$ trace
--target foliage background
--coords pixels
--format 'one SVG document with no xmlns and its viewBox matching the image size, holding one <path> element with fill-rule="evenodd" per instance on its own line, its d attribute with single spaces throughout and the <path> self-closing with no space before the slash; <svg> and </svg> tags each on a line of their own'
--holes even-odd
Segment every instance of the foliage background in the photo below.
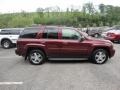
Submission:
<svg viewBox="0 0 120 90">
<path fill-rule="evenodd" d="M 25 27 L 30 26 L 34 24 L 54 25 L 63 25 L 68 26 L 81 27 L 85 27 L 94 26 L 92 27 L 107 26 L 120 25 L 120 7 L 116 6 L 108 5 L 101 4 L 96 7 L 92 4 L 94 3 L 85 3 L 82 8 L 81 10 L 77 9 L 72 8 L 74 7 L 68 8 L 64 11 L 61 11 L 61 10 L 58 6 L 54 7 L 49 7 L 42 9 L 44 8 L 37 8 L 36 12 L 30 12 L 30 13 L 23 11 L 20 13 L 0 14 L 0 28 L 18 27 Z"/>
</svg>

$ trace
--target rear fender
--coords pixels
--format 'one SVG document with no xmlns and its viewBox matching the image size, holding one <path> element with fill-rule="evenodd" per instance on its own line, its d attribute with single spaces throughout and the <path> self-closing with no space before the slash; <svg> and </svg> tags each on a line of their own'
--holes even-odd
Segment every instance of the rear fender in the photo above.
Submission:
<svg viewBox="0 0 120 90">
<path fill-rule="evenodd" d="M 41 44 L 27 44 L 24 48 L 23 56 L 24 55 L 26 57 L 28 53 L 29 52 L 27 52 L 29 48 L 38 48 L 44 50 L 45 54 L 47 54 L 45 49 L 45 45 Z"/>
</svg>

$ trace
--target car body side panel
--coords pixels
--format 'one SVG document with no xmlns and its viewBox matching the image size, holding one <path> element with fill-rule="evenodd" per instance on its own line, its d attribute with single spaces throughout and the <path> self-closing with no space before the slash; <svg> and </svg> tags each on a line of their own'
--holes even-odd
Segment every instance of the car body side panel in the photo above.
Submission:
<svg viewBox="0 0 120 90">
<path fill-rule="evenodd" d="M 70 57 L 71 58 L 81 58 L 88 57 L 88 51 L 89 53 L 88 49 L 89 50 L 91 46 L 92 45 L 83 41 L 81 42 L 78 40 L 61 40 L 61 45 L 63 46 L 59 49 L 61 49 L 61 57 L 66 58 Z"/>
<path fill-rule="evenodd" d="M 11 43 L 17 44 L 16 43 L 18 39 L 19 35 L 0 35 L 0 43 L 3 39 L 7 39 L 11 41 Z"/>
<path fill-rule="evenodd" d="M 47 53 L 47 56 L 51 58 L 61 57 L 60 56 L 60 50 L 61 44 L 59 40 L 60 39 L 43 39 L 45 45 L 46 45 L 45 49 Z"/>
<path fill-rule="evenodd" d="M 17 42 L 17 51 L 19 54 L 20 55 L 25 56 L 27 51 L 27 49 L 31 47 L 32 49 L 32 47 L 37 48 L 39 48 L 37 47 L 45 49 L 44 47 L 45 47 L 45 45 L 41 43 L 40 44 L 41 40 L 39 39 L 19 39 Z M 45 50 L 45 51 L 46 51 L 47 50 Z"/>
</svg>

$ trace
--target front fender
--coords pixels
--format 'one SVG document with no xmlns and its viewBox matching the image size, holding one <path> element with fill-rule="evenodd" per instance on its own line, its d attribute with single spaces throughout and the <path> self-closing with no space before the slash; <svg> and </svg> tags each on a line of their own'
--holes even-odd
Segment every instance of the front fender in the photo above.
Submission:
<svg viewBox="0 0 120 90">
<path fill-rule="evenodd" d="M 98 44 L 94 44 L 93 46 L 92 44 L 92 47 L 90 51 L 90 54 L 92 54 L 92 52 L 96 49 L 101 49 L 99 48 L 105 49 L 109 51 L 111 49 L 109 48 L 113 48 L 109 45 Z"/>
</svg>

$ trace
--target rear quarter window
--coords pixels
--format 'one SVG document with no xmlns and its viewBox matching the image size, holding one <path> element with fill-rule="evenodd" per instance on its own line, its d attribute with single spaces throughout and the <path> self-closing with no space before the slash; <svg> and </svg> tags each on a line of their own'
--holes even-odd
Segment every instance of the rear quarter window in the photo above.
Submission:
<svg viewBox="0 0 120 90">
<path fill-rule="evenodd" d="M 40 30 L 39 28 L 26 28 L 26 29 L 22 31 L 19 37 L 20 38 L 36 38 L 37 34 Z"/>
<path fill-rule="evenodd" d="M 21 31 L 22 30 L 1 30 L 0 35 L 19 35 Z"/>
</svg>

